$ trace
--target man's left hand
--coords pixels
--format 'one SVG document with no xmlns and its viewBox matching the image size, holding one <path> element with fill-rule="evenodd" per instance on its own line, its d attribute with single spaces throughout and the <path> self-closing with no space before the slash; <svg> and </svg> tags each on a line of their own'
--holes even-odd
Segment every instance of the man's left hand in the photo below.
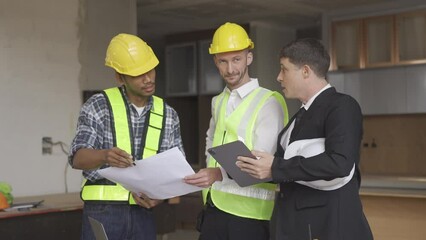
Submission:
<svg viewBox="0 0 426 240">
<path fill-rule="evenodd" d="M 272 177 L 271 168 L 273 162 L 274 156 L 268 153 L 264 152 L 252 151 L 252 154 L 258 158 L 256 159 L 240 156 L 238 157 L 238 161 L 236 162 L 237 166 L 241 169 L 241 171 L 245 172 L 256 178 L 260 179 L 264 179 Z"/>
<path fill-rule="evenodd" d="M 212 184 L 216 181 L 222 181 L 223 179 L 222 174 L 220 168 L 216 167 L 217 168 L 205 168 L 201 169 L 196 173 L 192 175 L 187 176 L 183 179 L 185 183 L 196 186 L 204 188 L 211 187 Z"/>
<path fill-rule="evenodd" d="M 162 200 L 154 199 L 150 199 L 149 197 L 142 193 L 137 194 L 132 192 L 132 195 L 135 201 L 138 205 L 146 208 L 149 209 L 153 207 L 154 207 L 164 201 Z"/>
</svg>

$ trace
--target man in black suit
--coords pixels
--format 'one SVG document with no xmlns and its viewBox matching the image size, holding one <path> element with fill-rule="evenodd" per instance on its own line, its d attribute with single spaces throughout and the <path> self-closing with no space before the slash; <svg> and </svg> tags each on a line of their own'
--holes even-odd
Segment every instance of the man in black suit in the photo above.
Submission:
<svg viewBox="0 0 426 240">
<path fill-rule="evenodd" d="M 296 98 L 302 102 L 302 107 L 278 136 L 278 149 L 274 156 L 264 152 L 252 151 L 258 160 L 240 156 L 237 164 L 242 170 L 257 178 L 264 179 L 272 176 L 274 182 L 280 183 L 280 191 L 276 196 L 274 212 L 271 222 L 273 226 L 272 233 L 273 239 L 286 240 L 312 239 L 325 240 L 369 240 L 373 238 L 369 225 L 364 215 L 359 194 L 360 183 L 361 179 L 359 169 L 359 152 L 362 135 L 362 114 L 359 104 L 350 96 L 336 92 L 335 88 L 330 86 L 326 78 L 326 74 L 329 68 L 330 58 L 326 50 L 320 42 L 314 39 L 302 39 L 291 42 L 280 51 L 280 61 L 281 69 L 277 79 L 280 83 L 286 98 Z"/>
</svg>

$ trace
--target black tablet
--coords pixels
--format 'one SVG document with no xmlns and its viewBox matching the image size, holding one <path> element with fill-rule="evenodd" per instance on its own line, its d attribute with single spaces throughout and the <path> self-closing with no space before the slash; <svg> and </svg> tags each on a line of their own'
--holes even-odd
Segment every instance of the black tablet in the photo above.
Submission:
<svg viewBox="0 0 426 240">
<path fill-rule="evenodd" d="M 209 154 L 218 162 L 235 181 L 240 187 L 244 187 L 260 183 L 267 182 L 271 181 L 271 179 L 258 179 L 253 177 L 247 173 L 241 171 L 239 167 L 236 165 L 237 157 L 240 156 L 250 157 L 256 159 L 256 157 L 251 154 L 251 152 L 243 142 L 239 141 L 236 141 L 228 143 L 208 149 Z"/>
</svg>

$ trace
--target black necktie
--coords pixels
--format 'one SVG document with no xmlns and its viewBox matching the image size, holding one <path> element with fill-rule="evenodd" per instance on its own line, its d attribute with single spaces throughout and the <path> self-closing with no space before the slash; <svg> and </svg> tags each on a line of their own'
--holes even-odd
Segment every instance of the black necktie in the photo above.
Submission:
<svg viewBox="0 0 426 240">
<path fill-rule="evenodd" d="M 290 141 L 291 143 L 294 139 L 294 138 L 299 131 L 300 125 L 300 121 L 303 115 L 306 111 L 306 110 L 303 106 L 302 109 L 301 107 L 297 113 L 296 112 L 295 123 L 292 132 L 291 131 Z"/>
</svg>

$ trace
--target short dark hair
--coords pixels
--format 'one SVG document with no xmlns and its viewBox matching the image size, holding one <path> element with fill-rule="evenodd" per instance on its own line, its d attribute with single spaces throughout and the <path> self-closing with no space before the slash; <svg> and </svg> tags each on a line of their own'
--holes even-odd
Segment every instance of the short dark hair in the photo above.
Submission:
<svg viewBox="0 0 426 240">
<path fill-rule="evenodd" d="M 308 65 L 315 73 L 319 77 L 325 77 L 330 65 L 330 57 L 327 51 L 324 47 L 319 40 L 311 38 L 305 38 L 301 39 L 298 39 L 289 43 L 281 49 L 279 57 L 282 58 L 288 58 L 291 63 L 301 68 L 304 65 Z"/>
</svg>

